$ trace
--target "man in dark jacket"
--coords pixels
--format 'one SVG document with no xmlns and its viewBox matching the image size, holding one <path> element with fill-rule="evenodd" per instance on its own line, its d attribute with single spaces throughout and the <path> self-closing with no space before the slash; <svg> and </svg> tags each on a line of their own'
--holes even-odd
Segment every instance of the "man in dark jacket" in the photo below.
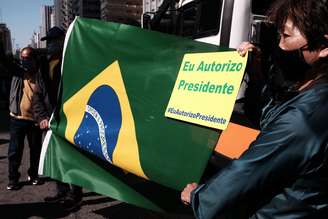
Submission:
<svg viewBox="0 0 328 219">
<path fill-rule="evenodd" d="M 42 75 L 38 77 L 36 89 L 36 94 L 33 99 L 34 118 L 38 121 L 41 129 L 49 129 L 49 122 L 51 114 L 55 111 L 58 100 L 58 93 L 60 85 L 61 71 L 61 65 L 62 55 L 65 33 L 60 27 L 53 27 L 48 32 L 46 36 L 40 40 L 47 40 L 48 58 L 47 65 L 42 67 Z M 56 181 L 57 187 L 57 194 L 52 197 L 46 197 L 44 201 L 51 203 L 59 203 L 67 210 L 72 210 L 78 208 L 82 200 L 82 188 L 78 186 L 67 184 L 62 182 Z"/>
<path fill-rule="evenodd" d="M 61 73 L 61 67 L 62 51 L 64 40 L 65 34 L 63 30 L 57 27 L 52 27 L 49 31 L 47 35 L 40 40 L 47 40 L 48 60 L 41 64 L 41 70 L 42 74 L 38 75 L 37 82 L 37 87 L 36 94 L 33 100 L 34 105 L 33 108 L 34 112 L 34 116 L 40 125 L 40 129 L 47 129 L 50 116 L 54 109 L 57 104 L 58 90 L 59 90 Z"/>
<path fill-rule="evenodd" d="M 30 149 L 30 167 L 28 171 L 28 180 L 31 184 L 36 185 L 40 183 L 40 180 L 38 176 L 38 167 L 41 148 L 41 131 L 34 120 L 32 106 L 32 100 L 35 93 L 35 86 L 36 76 L 38 72 L 38 67 L 34 50 L 30 47 L 26 47 L 21 50 L 20 58 L 21 60 L 21 66 L 16 68 L 12 78 L 9 103 L 10 117 L 10 142 L 8 150 L 8 160 L 9 182 L 7 186 L 7 190 L 14 190 L 19 189 L 19 184 L 18 182 L 20 177 L 19 168 L 21 163 L 24 146 L 24 140 L 26 135 Z"/>
</svg>

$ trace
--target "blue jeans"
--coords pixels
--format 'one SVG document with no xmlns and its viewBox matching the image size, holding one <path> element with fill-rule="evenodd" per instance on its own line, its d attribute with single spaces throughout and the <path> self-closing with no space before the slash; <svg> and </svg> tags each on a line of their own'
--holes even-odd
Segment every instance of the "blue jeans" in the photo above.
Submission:
<svg viewBox="0 0 328 219">
<path fill-rule="evenodd" d="M 28 141 L 30 151 L 30 166 L 28 170 L 28 175 L 33 178 L 38 177 L 38 168 L 40 156 L 42 139 L 42 133 L 39 127 L 35 125 L 35 122 L 27 120 L 18 119 L 11 117 L 10 122 L 10 141 L 8 151 L 8 170 L 9 174 L 8 176 L 10 181 L 18 181 L 20 176 L 19 169 L 22 159 L 24 147 L 24 140 L 26 136 Z"/>
</svg>

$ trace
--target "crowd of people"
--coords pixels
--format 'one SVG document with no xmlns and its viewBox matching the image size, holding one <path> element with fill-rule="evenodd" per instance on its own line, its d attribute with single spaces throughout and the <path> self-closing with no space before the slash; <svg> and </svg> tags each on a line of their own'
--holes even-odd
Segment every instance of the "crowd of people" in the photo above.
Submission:
<svg viewBox="0 0 328 219">
<path fill-rule="evenodd" d="M 293 82 L 282 99 L 272 97 L 262 111 L 261 131 L 258 137 L 242 155 L 220 171 L 207 182 L 200 185 L 191 182 L 183 190 L 180 197 L 183 203 L 192 207 L 195 217 L 203 219 L 212 218 L 254 219 L 285 218 L 327 218 L 328 211 L 328 93 L 328 0 L 276 0 L 268 13 L 268 21 L 276 26 L 278 33 L 279 48 L 288 55 L 296 55 L 300 64 L 307 67 L 305 72 L 295 72 L 294 68 L 284 73 L 296 75 Z M 8 190 L 18 190 L 20 177 L 19 168 L 21 164 L 25 136 L 27 138 L 30 151 L 30 166 L 28 170 L 28 183 L 35 185 L 43 184 L 38 171 L 43 132 L 49 128 L 49 119 L 56 110 L 60 88 L 60 72 L 65 32 L 57 27 L 52 27 L 43 39 L 47 42 L 47 56 L 46 65 L 40 62 L 34 49 L 30 47 L 23 48 L 20 53 L 20 63 L 12 74 L 9 106 L 10 112 L 10 141 L 8 151 Z M 57 181 L 57 195 L 45 198 L 45 202 L 58 203 L 70 211 L 80 205 L 82 198 L 82 187 Z M 237 50 L 242 57 L 250 50 L 260 53 L 260 49 L 248 42 L 243 42 Z"/>
</svg>

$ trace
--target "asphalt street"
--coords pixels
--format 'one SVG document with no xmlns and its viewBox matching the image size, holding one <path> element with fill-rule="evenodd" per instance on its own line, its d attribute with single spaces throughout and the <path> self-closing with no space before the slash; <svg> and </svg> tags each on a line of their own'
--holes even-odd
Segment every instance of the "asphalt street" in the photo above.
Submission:
<svg viewBox="0 0 328 219">
<path fill-rule="evenodd" d="M 9 112 L 3 109 L 6 107 L 1 107 L 0 112 L 0 197 L 0 208 L 1 218 L 19 219 L 22 218 L 66 218 L 91 219 L 105 218 L 116 219 L 170 219 L 193 219 L 194 217 L 187 215 L 178 215 L 162 214 L 133 206 L 83 189 L 83 200 L 80 208 L 72 212 L 66 212 L 57 205 L 55 204 L 48 204 L 43 201 L 44 197 L 54 195 L 56 191 L 54 181 L 48 178 L 44 178 L 45 182 L 44 184 L 35 186 L 26 184 L 28 164 L 29 166 L 29 149 L 27 145 L 25 146 L 22 164 L 20 170 L 22 176 L 20 179 L 21 189 L 16 191 L 8 191 L 6 188 L 8 182 L 7 173 L 8 162 L 7 157 L 8 143 L 10 138 L 9 131 Z"/>
</svg>

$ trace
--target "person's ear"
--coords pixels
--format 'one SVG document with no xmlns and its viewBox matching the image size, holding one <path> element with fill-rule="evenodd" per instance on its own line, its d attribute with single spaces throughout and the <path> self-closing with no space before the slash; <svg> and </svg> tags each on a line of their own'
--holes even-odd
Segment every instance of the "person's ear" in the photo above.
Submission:
<svg viewBox="0 0 328 219">
<path fill-rule="evenodd" d="M 328 57 L 328 47 L 327 47 L 323 49 L 319 52 L 319 57 L 321 58 Z M 325 35 L 324 36 L 328 41 L 328 34 L 327 34 Z"/>
<path fill-rule="evenodd" d="M 327 47 L 323 49 L 319 52 L 319 57 L 322 58 L 328 57 L 328 48 Z"/>
</svg>

